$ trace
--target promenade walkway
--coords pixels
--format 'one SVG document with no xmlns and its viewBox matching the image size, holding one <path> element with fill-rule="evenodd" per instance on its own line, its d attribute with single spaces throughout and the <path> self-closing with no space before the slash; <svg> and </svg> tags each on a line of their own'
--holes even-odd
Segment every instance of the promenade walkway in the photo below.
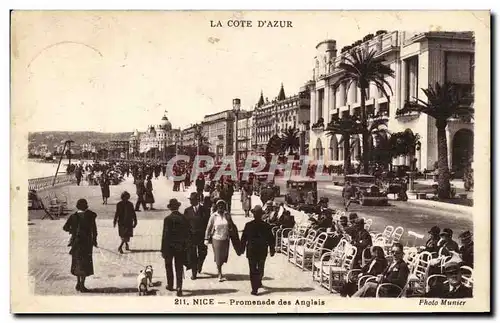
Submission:
<svg viewBox="0 0 500 323">
<path fill-rule="evenodd" d="M 178 198 L 182 204 L 181 211 L 188 206 L 188 192 L 172 192 L 172 182 L 161 177 L 153 182 L 157 211 L 138 212 L 138 224 L 130 244 L 131 251 L 121 255 L 116 252 L 120 240 L 116 229 L 112 225 L 116 204 L 122 191 L 126 190 L 131 193 L 133 203 L 136 198 L 132 178 L 117 186 L 111 186 L 111 197 L 108 201 L 109 205 L 103 205 L 99 186 L 67 186 L 55 188 L 54 192 L 66 194 L 69 205 L 72 209 L 79 198 L 87 198 L 91 210 L 98 214 L 98 242 L 100 248 L 94 249 L 94 263 L 95 275 L 88 278 L 86 285 L 91 290 L 87 295 L 136 295 L 136 278 L 139 271 L 145 266 L 151 264 L 154 269 L 154 281 L 157 286 L 153 288 L 156 295 L 175 297 L 175 293 L 167 291 L 165 287 L 166 282 L 164 265 L 160 250 L 163 219 L 168 213 L 166 206 L 170 198 Z M 30 211 L 29 242 L 29 272 L 35 294 L 47 295 L 76 295 L 74 288 L 76 280 L 70 273 L 71 258 L 67 244 L 70 236 L 62 230 L 66 218 L 58 220 L 40 220 L 41 211 Z M 189 278 L 191 273 L 186 271 L 184 287 L 185 296 L 248 296 L 251 290 L 248 275 L 248 262 L 244 255 L 238 257 L 231 248 L 228 262 L 223 268 L 227 281 L 219 283 L 216 277 L 216 267 L 213 261 L 213 253 L 210 246 L 202 273 L 197 280 L 193 281 Z M 288 263 L 283 255 L 277 254 L 273 257 L 268 257 L 264 281 L 265 288 L 261 290 L 261 294 L 300 296 L 314 296 L 329 295 L 328 291 L 313 283 L 311 272 L 304 272 Z M 240 232 L 249 219 L 244 217 L 238 193 L 233 198 L 233 217 Z M 41 192 L 42 197 L 48 192 Z"/>
</svg>

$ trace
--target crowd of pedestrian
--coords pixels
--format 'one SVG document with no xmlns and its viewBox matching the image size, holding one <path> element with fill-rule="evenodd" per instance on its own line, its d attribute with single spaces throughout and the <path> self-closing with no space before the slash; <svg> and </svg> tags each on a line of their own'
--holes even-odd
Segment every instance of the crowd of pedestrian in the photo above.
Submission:
<svg viewBox="0 0 500 323">
<path fill-rule="evenodd" d="M 238 256 L 246 252 L 249 268 L 252 295 L 257 295 L 262 283 L 266 258 L 275 254 L 275 238 L 273 228 L 293 228 L 296 224 L 294 218 L 283 204 L 276 202 L 271 184 L 260 188 L 260 197 L 264 207 L 251 205 L 254 188 L 251 182 L 240 182 L 238 186 L 228 177 L 223 177 L 218 181 L 207 179 L 205 174 L 199 174 L 195 181 L 195 191 L 189 195 L 190 205 L 181 213 L 181 203 L 176 199 L 170 199 L 167 207 L 171 213 L 164 218 L 160 253 L 164 259 L 167 281 L 166 290 L 176 291 L 177 296 L 182 296 L 184 268 L 191 271 L 191 279 L 196 280 L 201 272 L 208 253 L 208 245 L 212 246 L 217 272 L 217 279 L 221 282 L 226 280 L 223 271 L 224 264 L 228 262 L 231 244 Z M 355 213 L 340 217 L 338 222 L 333 220 L 334 210 L 328 208 L 328 198 L 320 198 L 317 204 L 311 206 L 315 214 L 309 217 L 309 230 L 329 233 L 323 249 L 331 251 L 344 237 L 358 250 L 350 269 L 359 269 L 359 276 L 348 278 L 341 290 L 341 295 L 356 297 L 374 297 L 376 289 L 384 297 L 394 297 L 398 293 L 388 288 L 378 288 L 388 283 L 404 288 L 409 275 L 409 267 L 404 258 L 404 247 L 399 243 L 395 243 L 386 255 L 384 249 L 373 244 L 372 237 L 365 227 L 365 221 Z M 101 188 L 104 205 L 109 197 L 109 175 L 111 171 L 133 177 L 137 196 L 135 205 L 130 201 L 131 195 L 127 192 L 121 193 L 121 201 L 117 204 L 113 225 L 118 227 L 118 234 L 121 240 L 117 250 L 121 253 L 130 250 L 129 242 L 138 223 L 136 214 L 142 204 L 143 210 L 154 210 L 153 177 L 157 179 L 162 171 L 162 165 L 136 163 L 76 166 L 75 171 L 101 172 Z M 464 265 L 473 268 L 473 235 L 468 231 L 459 234 L 460 244 L 453 240 L 452 229 L 434 226 L 429 231 L 429 239 L 420 251 L 425 251 L 436 255 L 429 268 L 429 275 L 441 273 L 447 276 L 445 289 L 443 284 L 434 284 L 428 293 L 428 297 L 471 297 L 472 289 L 462 284 L 460 268 Z M 81 199 L 77 204 L 78 211 L 70 216 L 63 229 L 71 234 L 70 245 L 72 258 L 71 273 L 77 277 L 76 291 L 86 292 L 85 278 L 93 274 L 92 248 L 97 246 L 96 214 L 88 209 L 87 200 Z M 246 218 L 253 214 L 254 220 L 246 224 L 241 237 L 232 217 L 232 200 L 235 190 L 240 190 L 242 207 Z M 187 188 L 191 183 L 191 175 L 185 173 L 189 163 L 173 168 L 173 175 L 187 174 L 190 182 L 183 182 Z M 358 290 L 357 279 L 364 275 L 373 275 L 376 279 L 366 283 Z M 178 191 L 183 183 L 174 182 L 173 190 Z"/>
</svg>

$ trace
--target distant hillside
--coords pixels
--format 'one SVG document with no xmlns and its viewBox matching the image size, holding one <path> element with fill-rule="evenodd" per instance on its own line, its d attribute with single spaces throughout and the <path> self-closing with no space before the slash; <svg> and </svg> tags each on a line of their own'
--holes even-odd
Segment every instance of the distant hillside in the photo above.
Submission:
<svg viewBox="0 0 500 323">
<path fill-rule="evenodd" d="M 77 146 L 85 143 L 96 142 L 107 142 L 113 140 L 128 140 L 132 134 L 132 132 L 108 133 L 85 131 L 72 132 L 70 131 L 47 131 L 45 132 L 37 132 L 29 133 L 29 143 L 37 146 L 41 144 L 47 144 L 49 148 L 55 146 L 53 145 L 58 145 L 67 140 L 73 140 Z"/>
</svg>

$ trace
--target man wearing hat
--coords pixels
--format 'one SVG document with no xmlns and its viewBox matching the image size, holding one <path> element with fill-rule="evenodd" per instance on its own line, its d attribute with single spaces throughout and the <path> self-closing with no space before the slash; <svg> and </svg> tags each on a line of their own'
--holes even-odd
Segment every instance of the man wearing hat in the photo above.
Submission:
<svg viewBox="0 0 500 323">
<path fill-rule="evenodd" d="M 282 205 L 281 204 L 277 202 L 273 202 L 273 209 L 267 221 L 270 225 L 276 224 L 280 216 L 280 210 Z"/>
<path fill-rule="evenodd" d="M 357 213 L 350 213 L 348 216 L 349 221 L 349 225 L 345 230 L 345 232 L 354 240 L 357 235 L 358 226 L 356 225 L 356 221 L 358 218 L 358 217 Z"/>
<path fill-rule="evenodd" d="M 390 283 L 398 286 L 402 289 L 404 288 L 407 282 L 409 273 L 409 268 L 403 259 L 404 253 L 402 243 L 394 243 L 390 252 L 393 256 L 393 261 L 384 271 L 381 275 L 378 275 L 376 281 L 370 281 L 365 283 L 352 297 L 374 297 L 380 284 Z M 400 293 L 398 289 L 387 287 L 382 287 L 379 292 L 381 297 L 393 297 Z"/>
<path fill-rule="evenodd" d="M 254 220 L 249 222 L 245 226 L 241 239 L 242 250 L 247 252 L 246 253 L 248 260 L 250 272 L 250 278 L 252 291 L 251 292 L 252 295 L 257 295 L 259 287 L 262 287 L 262 279 L 264 275 L 264 268 L 269 248 L 271 258 L 275 253 L 275 240 L 270 225 L 262 221 L 262 217 L 264 213 L 261 206 L 257 205 L 251 211 L 254 216 Z"/>
<path fill-rule="evenodd" d="M 443 273 L 446 277 L 446 280 L 441 282 L 437 284 L 433 284 L 431 289 L 426 295 L 426 297 L 441 298 L 472 298 L 472 289 L 466 286 L 462 282 L 462 276 L 460 263 L 456 259 L 452 258 L 450 261 L 446 262 L 443 269 Z"/>
<path fill-rule="evenodd" d="M 203 263 L 207 255 L 207 247 L 204 243 L 204 238 L 209 218 L 209 213 L 205 212 L 205 210 L 199 202 L 199 196 L 197 192 L 192 192 L 189 199 L 191 205 L 185 209 L 184 214 L 190 225 L 190 238 L 191 236 L 189 255 L 189 260 L 192 271 L 191 279 L 194 280 L 197 278 L 197 273 L 201 273 Z"/>
<path fill-rule="evenodd" d="M 264 214 L 263 213 L 262 219 L 264 222 L 268 222 L 267 221 L 271 216 L 274 211 L 274 204 L 272 200 L 268 200 L 265 204 L 265 209 L 263 210 Z"/>
<path fill-rule="evenodd" d="M 459 238 L 461 246 L 459 250 L 460 255 L 463 261 L 463 264 L 472 268 L 473 268 L 474 263 L 473 256 L 474 250 L 473 239 L 472 233 L 468 230 L 459 235 Z"/>
<path fill-rule="evenodd" d="M 353 263 L 354 268 L 361 268 L 363 264 L 361 264 L 362 256 L 364 251 L 372 246 L 372 240 L 371 236 L 368 231 L 364 227 L 365 223 L 363 218 L 358 218 L 356 221 L 356 232 L 351 244 L 357 248 L 357 252 L 355 257 Z"/>
<path fill-rule="evenodd" d="M 263 205 L 264 205 L 269 201 L 275 200 L 274 199 L 274 191 L 272 188 L 270 182 L 263 187 L 261 189 L 260 193 L 260 197 L 262 204 Z"/>
<path fill-rule="evenodd" d="M 449 228 L 445 228 L 440 234 L 441 239 L 438 243 L 438 247 L 446 249 L 447 251 L 451 251 L 458 252 L 459 248 L 457 242 L 452 239 L 453 235 L 453 231 Z"/>
<path fill-rule="evenodd" d="M 172 262 L 175 261 L 176 282 L 177 296 L 182 296 L 183 268 L 188 247 L 190 232 L 190 226 L 188 220 L 178 211 L 181 204 L 177 199 L 170 199 L 169 203 L 166 207 L 172 212 L 164 220 L 162 239 L 161 250 L 162 256 L 165 260 L 165 264 L 167 279 L 167 284 L 166 289 L 172 291 L 174 290 L 173 285 L 173 267 Z"/>
<path fill-rule="evenodd" d="M 437 253 L 439 250 L 438 243 L 440 239 L 440 229 L 438 226 L 434 226 L 428 231 L 429 235 L 429 238 L 426 243 L 425 247 L 425 251 L 432 253 Z"/>
<path fill-rule="evenodd" d="M 355 197 L 355 191 L 356 191 L 355 187 L 351 185 L 350 181 L 346 181 L 342 191 L 342 195 L 344 202 L 345 211 L 347 212 L 350 204 L 351 204 L 351 199 L 354 195 Z"/>
</svg>

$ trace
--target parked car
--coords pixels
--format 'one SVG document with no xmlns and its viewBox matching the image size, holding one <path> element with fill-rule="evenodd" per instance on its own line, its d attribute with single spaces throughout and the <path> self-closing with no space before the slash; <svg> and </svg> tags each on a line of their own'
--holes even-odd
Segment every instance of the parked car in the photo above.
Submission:
<svg viewBox="0 0 500 323">
<path fill-rule="evenodd" d="M 378 184 L 375 176 L 369 175 L 356 174 L 346 175 L 345 180 L 350 182 L 355 189 L 355 193 L 351 200 L 360 204 L 364 206 L 370 204 L 384 205 L 388 205 L 388 201 L 387 192 L 381 188 L 380 184 Z"/>
<path fill-rule="evenodd" d="M 297 210 L 301 210 L 306 203 L 308 195 L 312 195 L 313 202 L 312 205 L 316 205 L 318 201 L 317 192 L 317 181 L 312 179 L 308 180 L 288 180 L 286 185 L 287 191 L 285 195 L 285 201 L 286 205 Z"/>
</svg>

